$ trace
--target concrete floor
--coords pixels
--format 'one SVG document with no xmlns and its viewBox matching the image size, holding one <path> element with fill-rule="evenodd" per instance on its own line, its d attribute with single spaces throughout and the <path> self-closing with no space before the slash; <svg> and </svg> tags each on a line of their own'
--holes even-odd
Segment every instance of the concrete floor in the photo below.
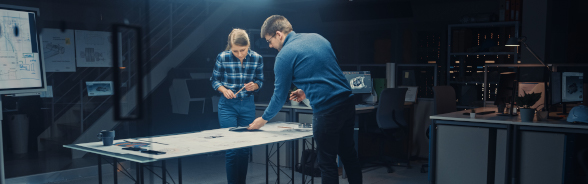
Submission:
<svg viewBox="0 0 588 184">
<path fill-rule="evenodd" d="M 217 154 L 213 155 L 207 155 L 188 157 L 182 159 L 183 183 L 193 184 L 195 183 L 218 184 L 222 184 L 226 183 L 225 166 L 224 154 Z M 380 167 L 369 168 L 363 169 L 363 184 L 393 184 L 397 183 L 408 184 L 427 184 L 427 173 L 420 173 L 420 166 L 425 162 L 412 162 L 413 167 L 410 170 L 405 167 L 393 167 L 396 171 L 390 174 L 386 172 L 386 168 Z M 248 168 L 247 183 L 252 184 L 258 184 L 265 183 L 265 164 L 250 163 Z M 174 181 L 168 177 L 168 183 L 178 183 L 178 169 L 177 160 L 169 160 L 166 164 L 169 171 Z M 54 184 L 77 184 L 98 183 L 98 178 L 95 176 L 59 182 Z M 145 170 L 145 175 L 146 183 L 162 183 L 161 179 Z M 124 175 L 118 173 L 118 183 L 125 184 L 131 184 L 135 182 Z M 108 184 L 114 183 L 112 172 L 106 172 L 103 177 L 103 183 Z M 269 183 L 276 183 L 277 176 L 271 168 L 269 171 Z M 283 172 L 280 176 L 280 183 L 289 183 L 289 178 Z M 302 183 L 301 174 L 296 172 L 295 175 L 295 183 Z M 157 175 L 161 175 L 161 169 L 157 167 L 153 169 Z M 293 172 L 288 168 L 282 168 L 285 173 L 289 175 Z M 322 183 L 319 176 L 313 181 L 317 184 Z M 340 184 L 348 183 L 346 179 L 339 178 Z M 135 177 L 135 171 L 130 169 L 131 176 Z M 159 161 L 156 166 L 161 164 Z"/>
</svg>

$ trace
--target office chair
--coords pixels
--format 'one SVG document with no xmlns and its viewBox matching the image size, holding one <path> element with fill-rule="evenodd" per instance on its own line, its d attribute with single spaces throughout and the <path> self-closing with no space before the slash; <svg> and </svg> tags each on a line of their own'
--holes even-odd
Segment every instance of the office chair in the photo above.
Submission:
<svg viewBox="0 0 588 184">
<path fill-rule="evenodd" d="M 395 142 L 399 142 L 398 139 L 408 140 L 408 124 L 404 116 L 404 101 L 407 88 L 388 88 L 381 91 L 379 105 L 376 114 L 377 127 L 374 126 L 370 127 L 366 126 L 365 128 L 366 132 L 377 136 L 378 139 L 383 140 L 390 140 Z M 387 168 L 387 172 L 391 173 L 395 171 L 391 168 L 392 163 L 383 155 L 384 151 L 384 141 L 380 141 L 380 154 L 379 159 L 382 163 L 376 165 L 383 165 Z M 407 149 L 406 159 L 408 168 L 410 168 L 410 151 L 408 148 L 409 143 L 406 143 Z"/>
<path fill-rule="evenodd" d="M 456 97 L 454 88 L 451 86 L 435 86 L 433 87 L 434 95 L 434 113 L 435 115 L 448 113 L 450 112 L 454 112 L 457 110 L 456 101 Z M 427 173 L 429 164 L 423 164 L 421 168 L 421 173 Z M 426 131 L 426 135 L 429 140 L 430 138 L 430 130 L 431 126 L 429 126 Z M 431 157 L 431 155 L 428 156 Z"/>
</svg>

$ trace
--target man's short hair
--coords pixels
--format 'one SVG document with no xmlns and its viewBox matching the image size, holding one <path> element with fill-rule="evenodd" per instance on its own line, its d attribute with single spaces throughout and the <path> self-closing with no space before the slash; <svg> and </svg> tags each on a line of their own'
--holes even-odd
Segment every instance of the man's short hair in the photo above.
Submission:
<svg viewBox="0 0 588 184">
<path fill-rule="evenodd" d="M 283 16 L 279 15 L 273 15 L 269 17 L 265 20 L 265 21 L 261 28 L 261 32 L 260 34 L 262 38 L 266 35 L 271 35 L 271 36 L 275 35 L 276 31 L 280 31 L 285 34 L 287 34 L 293 30 L 292 26 L 288 20 Z"/>
</svg>

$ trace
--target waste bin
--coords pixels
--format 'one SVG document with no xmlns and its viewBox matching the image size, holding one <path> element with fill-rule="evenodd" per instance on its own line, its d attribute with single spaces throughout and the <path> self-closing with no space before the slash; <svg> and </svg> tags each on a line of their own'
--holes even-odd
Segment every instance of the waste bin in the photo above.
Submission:
<svg viewBox="0 0 588 184">
<path fill-rule="evenodd" d="M 10 135 L 11 135 L 12 150 L 14 154 L 22 154 L 27 153 L 28 149 L 28 144 L 29 124 L 29 120 L 26 114 L 18 114 L 11 116 L 9 120 Z"/>
</svg>

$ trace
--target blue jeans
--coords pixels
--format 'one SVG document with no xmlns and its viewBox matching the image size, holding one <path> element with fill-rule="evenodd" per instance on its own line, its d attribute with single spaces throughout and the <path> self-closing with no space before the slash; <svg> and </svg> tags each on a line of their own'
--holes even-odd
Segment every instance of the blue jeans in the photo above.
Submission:
<svg viewBox="0 0 588 184">
<path fill-rule="evenodd" d="M 348 176 L 348 182 L 351 184 L 362 184 L 362 175 L 360 165 L 354 145 L 355 143 L 353 138 L 354 134 L 355 114 L 355 108 L 352 97 L 345 101 L 323 112 L 313 114 L 313 133 L 317 146 L 318 164 L 321 171 L 322 184 L 339 184 L 338 171 L 336 160 L 338 154 L 343 164 Z"/>
<path fill-rule="evenodd" d="M 218 114 L 220 126 L 222 128 L 247 126 L 255 120 L 255 111 L 254 98 L 253 96 L 242 98 L 227 99 L 223 96 L 220 97 L 218 105 Z M 226 171 L 228 184 L 245 184 L 248 165 L 249 153 L 249 148 L 241 148 L 226 151 Z"/>
</svg>

